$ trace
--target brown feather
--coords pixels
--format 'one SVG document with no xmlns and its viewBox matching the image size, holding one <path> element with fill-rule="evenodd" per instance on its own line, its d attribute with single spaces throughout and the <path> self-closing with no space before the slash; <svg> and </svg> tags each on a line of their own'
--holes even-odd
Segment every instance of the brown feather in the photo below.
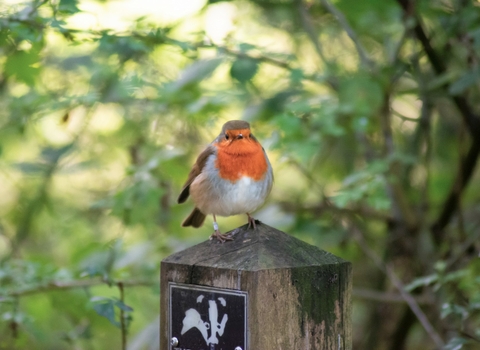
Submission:
<svg viewBox="0 0 480 350">
<path fill-rule="evenodd" d="M 199 209 L 195 207 L 194 209 L 187 218 L 183 221 L 182 225 L 183 227 L 192 226 L 196 228 L 201 227 L 206 217 L 206 215 L 202 213 Z"/>
<path fill-rule="evenodd" d="M 204 167 L 209 156 L 215 153 L 215 148 L 210 144 L 198 157 L 190 172 L 186 181 L 178 198 L 177 202 L 182 203 L 186 201 L 189 196 L 190 185 L 195 179 L 202 171 Z"/>
<path fill-rule="evenodd" d="M 232 120 L 225 123 L 222 128 L 222 134 L 224 134 L 229 130 L 235 130 L 246 129 L 250 129 L 250 126 L 248 122 L 240 120 Z"/>
</svg>

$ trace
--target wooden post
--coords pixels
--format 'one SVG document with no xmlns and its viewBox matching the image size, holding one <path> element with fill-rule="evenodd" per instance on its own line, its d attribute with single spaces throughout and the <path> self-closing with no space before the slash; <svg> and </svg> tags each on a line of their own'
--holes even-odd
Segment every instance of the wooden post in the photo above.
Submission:
<svg viewBox="0 0 480 350">
<path fill-rule="evenodd" d="M 262 350 L 300 350 L 351 349 L 351 263 L 264 224 L 257 224 L 257 230 L 247 229 L 246 225 L 235 230 L 234 240 L 223 244 L 216 241 L 207 241 L 165 258 L 161 264 L 161 307 L 160 350 Z"/>
</svg>

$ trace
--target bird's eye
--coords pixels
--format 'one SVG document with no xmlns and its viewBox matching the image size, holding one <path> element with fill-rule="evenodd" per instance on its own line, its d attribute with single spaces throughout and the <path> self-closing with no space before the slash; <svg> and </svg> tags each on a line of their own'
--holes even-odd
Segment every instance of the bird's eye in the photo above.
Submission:
<svg viewBox="0 0 480 350">
<path fill-rule="evenodd" d="M 229 138 L 228 134 L 226 134 L 225 137 L 226 140 L 230 139 Z"/>
</svg>

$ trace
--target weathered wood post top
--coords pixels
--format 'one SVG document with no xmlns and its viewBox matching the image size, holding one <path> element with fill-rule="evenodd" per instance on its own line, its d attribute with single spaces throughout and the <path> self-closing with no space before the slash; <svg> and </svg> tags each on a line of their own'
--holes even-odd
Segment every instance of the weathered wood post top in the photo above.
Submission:
<svg viewBox="0 0 480 350">
<path fill-rule="evenodd" d="M 247 229 L 246 225 L 235 230 L 234 240 L 223 244 L 216 241 L 207 241 L 165 258 L 161 264 L 161 305 L 160 350 L 296 350 L 351 349 L 351 263 L 264 224 L 257 224 L 257 229 Z"/>
</svg>

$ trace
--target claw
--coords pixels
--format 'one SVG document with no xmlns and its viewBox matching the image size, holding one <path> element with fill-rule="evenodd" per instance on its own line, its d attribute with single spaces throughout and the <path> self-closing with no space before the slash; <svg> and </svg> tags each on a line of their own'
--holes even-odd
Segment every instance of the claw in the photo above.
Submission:
<svg viewBox="0 0 480 350">
<path fill-rule="evenodd" d="M 215 238 L 217 239 L 222 243 L 226 242 L 224 241 L 229 241 L 233 240 L 233 236 L 232 238 L 231 234 L 222 234 L 219 229 L 218 225 L 216 221 L 216 216 L 217 215 L 213 214 L 214 222 L 213 221 L 214 233 L 210 236 L 210 240 L 214 239 Z"/>
<path fill-rule="evenodd" d="M 210 240 L 213 240 L 214 238 L 218 239 L 221 243 L 223 243 L 227 241 L 232 241 L 233 239 L 233 237 L 229 234 L 222 234 L 219 230 L 215 230 L 210 237 Z"/>
</svg>

